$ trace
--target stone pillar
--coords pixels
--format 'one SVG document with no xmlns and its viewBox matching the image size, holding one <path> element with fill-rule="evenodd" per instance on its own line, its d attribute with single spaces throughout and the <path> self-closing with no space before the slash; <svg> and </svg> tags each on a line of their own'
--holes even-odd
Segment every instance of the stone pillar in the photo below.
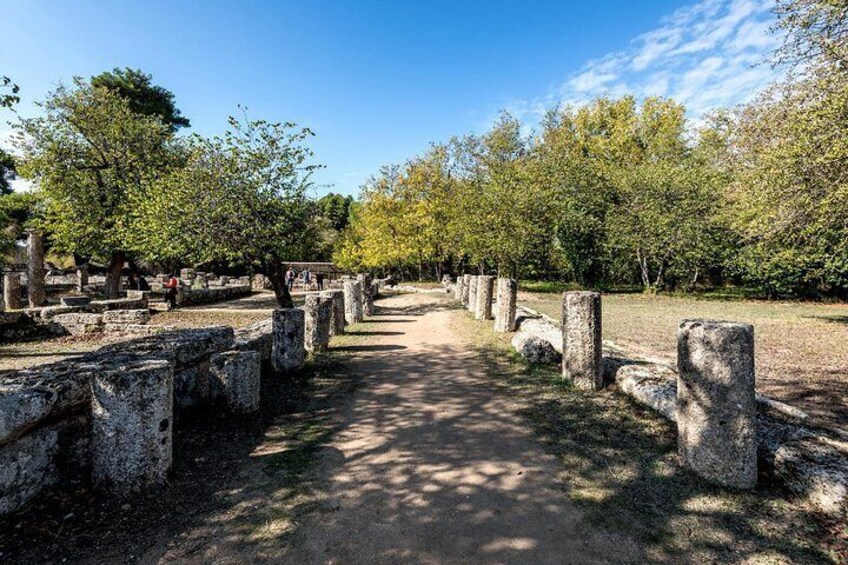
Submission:
<svg viewBox="0 0 848 565">
<path fill-rule="evenodd" d="M 346 279 L 343 281 L 345 312 L 345 319 L 348 324 L 360 323 L 363 319 L 363 310 L 361 284 L 358 280 Z"/>
<path fill-rule="evenodd" d="M 42 306 L 46 302 L 45 283 L 44 254 L 43 238 L 40 232 L 34 230 L 28 232 L 27 249 L 27 274 L 28 296 L 29 306 L 32 308 Z"/>
<path fill-rule="evenodd" d="M 494 282 L 496 277 L 487 275 L 482 275 L 477 278 L 477 290 L 475 307 L 474 312 L 476 320 L 487 320 L 492 319 L 492 299 Z"/>
<path fill-rule="evenodd" d="M 465 273 L 462 278 L 463 283 L 462 284 L 460 300 L 463 305 L 467 305 L 469 298 L 471 278 L 473 276 Z"/>
<path fill-rule="evenodd" d="M 260 406 L 261 364 L 261 354 L 256 351 L 228 351 L 215 354 L 210 357 L 210 374 L 215 391 L 224 401 L 229 412 L 237 414 L 244 414 L 258 411 Z"/>
<path fill-rule="evenodd" d="M 320 296 L 331 301 L 332 307 L 330 329 L 330 335 L 340 335 L 344 333 L 345 321 L 345 305 L 344 292 L 340 290 L 323 291 Z"/>
<path fill-rule="evenodd" d="M 304 340 L 305 349 L 311 353 L 316 353 L 325 351 L 328 347 L 329 343 L 331 319 L 332 315 L 332 303 L 330 299 L 324 298 L 318 295 L 310 295 L 305 298 L 305 303 L 303 308 L 305 313 Z"/>
<path fill-rule="evenodd" d="M 474 276 L 472 275 L 469 282 L 468 301 L 467 299 L 466 307 L 470 312 L 474 313 L 476 309 L 477 294 L 478 288 L 478 276 Z"/>
<path fill-rule="evenodd" d="M 756 411 L 753 327 L 749 324 L 703 320 L 684 320 L 678 328 L 677 422 L 678 430 L 678 449 L 682 464 L 709 481 L 727 487 L 742 489 L 755 488 L 757 481 Z"/>
<path fill-rule="evenodd" d="M 303 310 L 298 308 L 290 309 L 276 309 L 273 313 L 272 365 L 277 372 L 290 372 L 299 370 L 305 362 L 304 336 L 305 314 Z"/>
<path fill-rule="evenodd" d="M 88 263 L 84 263 L 77 267 L 77 283 L 76 287 L 78 292 L 82 293 L 87 285 L 89 284 L 89 267 Z"/>
<path fill-rule="evenodd" d="M 137 491 L 146 486 L 165 483 L 172 460 L 173 393 L 174 359 L 127 357 L 123 359 L 114 359 L 112 367 L 94 374 L 92 382 L 91 433 L 92 480 L 96 486 L 120 492 Z"/>
<path fill-rule="evenodd" d="M 373 278 L 371 274 L 365 273 L 357 274 L 357 279 L 360 283 L 361 287 L 363 306 L 363 316 L 373 316 L 373 305 L 374 297 L 372 284 Z"/>
<path fill-rule="evenodd" d="M 516 328 L 516 312 L 517 290 L 517 283 L 514 279 L 500 278 L 497 281 L 497 303 L 494 327 L 494 331 L 499 332 L 514 332 Z"/>
<path fill-rule="evenodd" d="M 6 311 L 21 309 L 22 305 L 21 286 L 21 275 L 17 272 L 9 272 L 4 274 L 3 279 L 3 296 Z"/>
<path fill-rule="evenodd" d="M 464 281 L 464 277 L 462 275 L 457 276 L 456 281 L 454 285 L 454 299 L 458 301 L 462 300 L 463 285 Z"/>
<path fill-rule="evenodd" d="M 598 292 L 577 291 L 563 293 L 562 311 L 563 357 L 562 372 L 564 377 L 573 382 L 575 386 L 586 389 L 599 390 L 604 386 L 603 378 L 602 347 L 601 296 Z"/>
</svg>

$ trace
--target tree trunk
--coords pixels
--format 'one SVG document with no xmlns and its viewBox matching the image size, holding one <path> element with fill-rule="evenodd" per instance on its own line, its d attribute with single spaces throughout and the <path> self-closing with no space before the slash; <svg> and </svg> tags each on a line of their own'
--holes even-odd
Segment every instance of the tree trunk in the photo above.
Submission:
<svg viewBox="0 0 848 565">
<path fill-rule="evenodd" d="M 695 266 L 694 274 L 690 282 L 687 290 L 692 293 L 695 289 L 699 278 L 700 270 L 699 272 L 699 267 Z"/>
<path fill-rule="evenodd" d="M 643 256 L 641 249 L 637 249 L 637 258 L 640 266 L 642 283 L 646 292 L 650 289 L 650 276 L 648 267 L 647 258 Z"/>
<path fill-rule="evenodd" d="M 107 299 L 114 299 L 119 297 L 122 271 L 124 266 L 125 258 L 125 254 L 121 251 L 117 251 L 112 254 L 109 265 L 107 267 L 106 278 L 104 291 Z"/>
<path fill-rule="evenodd" d="M 270 268 L 264 269 L 272 285 L 278 305 L 282 308 L 294 308 L 294 304 L 285 279 L 285 271 L 281 265 L 275 265 Z"/>
</svg>

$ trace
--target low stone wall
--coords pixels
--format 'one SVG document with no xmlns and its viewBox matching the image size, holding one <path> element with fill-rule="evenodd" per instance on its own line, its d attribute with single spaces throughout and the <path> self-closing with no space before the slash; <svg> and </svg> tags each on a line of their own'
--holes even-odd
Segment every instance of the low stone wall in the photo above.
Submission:
<svg viewBox="0 0 848 565">
<path fill-rule="evenodd" d="M 246 296 L 252 293 L 252 287 L 248 284 L 243 285 L 218 286 L 203 288 L 182 288 L 180 295 L 178 297 L 178 303 L 183 306 L 188 306 L 206 304 L 223 301 Z"/>
<path fill-rule="evenodd" d="M 126 342 L 109 345 L 82 357 L 0 376 L 0 514 L 11 513 L 44 489 L 54 484 L 92 479 L 92 394 L 94 379 L 101 375 L 114 374 L 118 367 L 135 367 L 165 359 L 171 367 L 166 373 L 173 376 L 173 406 L 174 411 L 217 403 L 223 395 L 215 383 L 214 367 L 221 373 L 220 363 L 212 367 L 213 356 L 227 352 L 249 351 L 260 360 L 270 360 L 272 327 L 269 319 L 235 332 L 230 326 L 168 331 Z M 245 363 L 229 363 L 238 368 Z M 99 462 L 109 460 L 101 455 Z M 232 403 L 231 394 L 225 401 Z"/>
</svg>

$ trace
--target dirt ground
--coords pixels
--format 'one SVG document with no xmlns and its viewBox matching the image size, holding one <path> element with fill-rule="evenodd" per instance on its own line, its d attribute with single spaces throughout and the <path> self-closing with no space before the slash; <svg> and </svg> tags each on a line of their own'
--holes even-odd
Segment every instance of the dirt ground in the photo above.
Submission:
<svg viewBox="0 0 848 565">
<path fill-rule="evenodd" d="M 676 334 L 679 321 L 689 318 L 724 319 L 754 324 L 758 391 L 806 411 L 827 424 L 848 429 L 848 305 L 803 302 L 740 300 L 709 300 L 671 296 L 652 296 L 636 293 L 632 294 L 605 294 L 603 298 L 603 330 L 604 338 L 641 353 L 676 363 Z M 520 303 L 557 319 L 561 318 L 561 295 L 548 293 L 522 293 Z"/>
<path fill-rule="evenodd" d="M 0 562 L 167 563 L 527 563 L 674 562 L 813 563 L 841 561 L 848 527 L 795 509 L 771 490 L 738 495 L 710 488 L 676 466 L 673 430 L 664 420 L 611 391 L 590 395 L 565 386 L 554 370 L 527 367 L 508 352 L 508 336 L 493 334 L 490 323 L 475 322 L 443 296 L 420 294 L 391 297 L 378 302 L 377 315 L 331 343 L 332 352 L 313 361 L 299 379 L 271 383 L 263 392 L 262 416 L 237 422 L 201 414 L 177 422 L 175 469 L 170 484 L 160 492 L 124 501 L 83 490 L 56 492 L 41 498 L 26 511 L 0 523 Z"/>
</svg>

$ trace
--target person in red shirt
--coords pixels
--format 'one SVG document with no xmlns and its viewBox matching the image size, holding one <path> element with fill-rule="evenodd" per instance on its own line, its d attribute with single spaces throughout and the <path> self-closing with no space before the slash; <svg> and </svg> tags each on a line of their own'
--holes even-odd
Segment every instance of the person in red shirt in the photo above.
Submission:
<svg viewBox="0 0 848 565">
<path fill-rule="evenodd" d="M 179 286 L 179 280 L 175 274 L 170 277 L 170 278 L 164 286 L 165 290 L 165 300 L 168 304 L 168 310 L 175 309 L 177 306 L 176 302 L 177 294 L 177 290 Z"/>
</svg>

